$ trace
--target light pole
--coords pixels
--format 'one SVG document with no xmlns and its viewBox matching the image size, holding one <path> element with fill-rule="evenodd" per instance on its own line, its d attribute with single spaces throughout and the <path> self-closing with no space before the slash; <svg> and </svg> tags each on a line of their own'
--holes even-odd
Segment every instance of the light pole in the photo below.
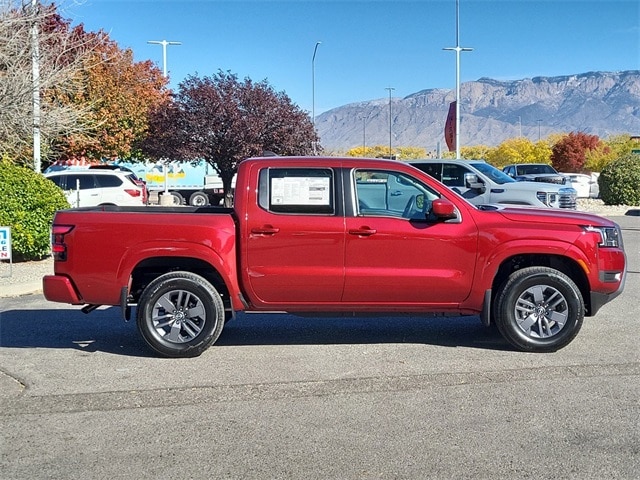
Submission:
<svg viewBox="0 0 640 480">
<path fill-rule="evenodd" d="M 167 78 L 167 46 L 170 45 L 181 45 L 181 42 L 169 41 L 164 40 L 160 41 L 149 41 L 146 43 L 151 44 L 157 44 L 162 45 L 163 51 L 163 76 Z"/>
<path fill-rule="evenodd" d="M 162 45 L 163 53 L 163 76 L 167 79 L 167 56 L 166 51 L 168 45 L 181 45 L 181 42 L 169 41 L 164 40 L 160 41 L 148 41 L 147 44 L 157 44 Z M 161 205 L 163 201 L 168 201 L 169 197 L 168 184 L 168 162 L 163 166 L 164 174 L 164 194 L 161 200 Z"/>
<path fill-rule="evenodd" d="M 539 119 L 537 120 L 538 126 L 538 142 L 540 142 L 541 138 L 541 119 Z"/>
<path fill-rule="evenodd" d="M 460 52 L 465 51 L 472 51 L 472 48 L 464 48 L 459 46 L 459 0 L 456 0 L 456 46 L 444 48 L 443 50 L 450 50 L 456 52 L 456 111 L 455 134 L 456 154 L 456 158 L 460 159 L 460 100 L 459 102 L 460 95 Z"/>
<path fill-rule="evenodd" d="M 396 89 L 392 87 L 386 87 L 385 89 L 389 91 L 389 156 L 391 159 L 392 155 L 392 108 L 391 99 L 392 91 Z"/>
<path fill-rule="evenodd" d="M 366 156 L 366 122 L 367 118 L 363 116 L 362 118 L 363 120 L 363 156 Z"/>
<path fill-rule="evenodd" d="M 41 137 L 40 90 L 40 64 L 38 14 L 39 12 L 37 0 L 32 0 L 31 5 L 31 12 L 33 16 L 33 23 L 31 27 L 32 67 L 32 90 L 33 112 L 33 157 L 34 171 L 41 173 Z"/>
<path fill-rule="evenodd" d="M 314 48 L 312 59 L 312 121 L 314 133 L 315 136 L 315 59 L 318 47 L 322 42 L 317 41 Z M 316 156 L 316 143 L 314 140 L 313 145 L 313 152 Z"/>
<path fill-rule="evenodd" d="M 522 123 L 521 116 L 518 116 L 519 130 L 519 136 L 521 139 L 522 135 Z"/>
</svg>

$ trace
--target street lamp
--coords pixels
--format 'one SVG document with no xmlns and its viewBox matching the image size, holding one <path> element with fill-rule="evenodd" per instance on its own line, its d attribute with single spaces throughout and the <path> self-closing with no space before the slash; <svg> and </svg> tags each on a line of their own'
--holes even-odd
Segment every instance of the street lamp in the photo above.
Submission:
<svg viewBox="0 0 640 480">
<path fill-rule="evenodd" d="M 366 156 L 366 125 L 367 117 L 363 116 L 362 118 L 363 122 L 363 156 Z"/>
<path fill-rule="evenodd" d="M 538 143 L 541 139 L 541 119 L 539 119 L 537 120 L 538 126 Z"/>
<path fill-rule="evenodd" d="M 312 121 L 314 132 L 315 136 L 315 59 L 318 47 L 322 42 L 318 41 L 315 45 L 312 58 Z M 313 152 L 316 156 L 316 143 L 314 140 L 313 145 Z"/>
<path fill-rule="evenodd" d="M 163 53 L 163 76 L 167 79 L 167 58 L 166 51 L 168 45 L 181 45 L 181 42 L 169 41 L 164 40 L 160 41 L 148 41 L 147 44 L 157 44 L 162 45 Z M 164 194 L 161 200 L 161 205 L 163 201 L 168 201 L 169 197 L 168 184 L 168 165 L 167 163 L 163 166 L 164 174 Z"/>
<path fill-rule="evenodd" d="M 163 51 L 163 76 L 167 78 L 167 46 L 170 45 L 181 45 L 181 42 L 169 41 L 164 40 L 160 41 L 149 41 L 146 43 L 151 44 L 157 44 L 162 45 Z"/>
<path fill-rule="evenodd" d="M 391 159 L 392 155 L 392 108 L 391 99 L 392 91 L 396 89 L 392 87 L 386 87 L 385 89 L 389 91 L 389 156 Z"/>
<path fill-rule="evenodd" d="M 31 5 L 31 13 L 33 16 L 33 23 L 31 27 L 32 67 L 32 90 L 33 112 L 33 158 L 34 170 L 39 173 L 41 172 L 41 137 L 40 90 L 40 64 L 38 14 L 38 0 L 32 0 Z"/>
<path fill-rule="evenodd" d="M 443 48 L 443 50 L 456 51 L 456 110 L 455 134 L 456 154 L 456 158 L 460 160 L 460 142 L 459 138 L 460 132 L 460 100 L 459 102 L 460 94 L 460 52 L 465 51 L 472 51 L 472 48 L 464 48 L 459 46 L 459 0 L 456 0 L 456 47 L 451 47 Z"/>
</svg>

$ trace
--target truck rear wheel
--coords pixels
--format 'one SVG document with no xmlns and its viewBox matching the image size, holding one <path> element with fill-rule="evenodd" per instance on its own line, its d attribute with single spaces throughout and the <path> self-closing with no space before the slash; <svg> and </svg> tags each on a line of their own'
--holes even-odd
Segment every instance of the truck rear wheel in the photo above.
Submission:
<svg viewBox="0 0 640 480">
<path fill-rule="evenodd" d="M 203 192 L 195 192 L 190 195 L 189 200 L 189 204 L 192 206 L 197 206 L 197 207 L 210 205 L 209 204 L 209 198 L 207 194 Z"/>
<path fill-rule="evenodd" d="M 505 339 L 519 350 L 533 352 L 552 352 L 562 348 L 571 342 L 581 329 L 585 312 L 584 303 L 580 290 L 568 276 L 554 269 L 545 267 L 527 267 L 512 273 L 497 294 L 494 306 L 495 320 L 498 329 Z"/>
<path fill-rule="evenodd" d="M 198 356 L 217 340 L 221 333 L 224 325 L 225 312 L 222 300 L 215 288 L 201 276 L 188 272 L 171 272 L 157 278 L 146 287 L 140 298 L 137 309 L 137 323 L 138 329 L 147 344 L 158 354 L 168 357 L 193 357 Z"/>
</svg>

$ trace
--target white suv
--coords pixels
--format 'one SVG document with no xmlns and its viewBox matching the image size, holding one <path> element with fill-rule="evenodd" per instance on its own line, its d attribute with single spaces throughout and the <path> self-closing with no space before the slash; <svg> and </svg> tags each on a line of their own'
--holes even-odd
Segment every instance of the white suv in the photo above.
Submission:
<svg viewBox="0 0 640 480">
<path fill-rule="evenodd" d="M 104 205 L 135 206 L 144 206 L 144 192 L 142 187 L 135 183 L 131 174 L 127 172 L 106 170 L 63 170 L 45 174 L 45 177 L 52 181 L 64 191 L 71 206 L 76 207 L 86 207 Z"/>
</svg>

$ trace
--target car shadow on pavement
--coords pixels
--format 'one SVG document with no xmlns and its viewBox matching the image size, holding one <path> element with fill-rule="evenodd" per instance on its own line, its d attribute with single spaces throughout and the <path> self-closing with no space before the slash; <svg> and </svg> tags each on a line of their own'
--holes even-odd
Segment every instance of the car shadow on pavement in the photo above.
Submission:
<svg viewBox="0 0 640 480">
<path fill-rule="evenodd" d="M 240 314 L 233 320 L 228 322 L 214 347 L 282 345 L 378 344 L 407 343 L 500 350 L 511 349 L 495 329 L 484 327 L 477 317 L 422 317 L 414 316 L 372 317 L 300 317 L 283 314 Z M 89 353 L 98 351 L 126 356 L 151 357 L 156 356 L 145 344 L 137 330 L 135 320 L 124 322 L 117 307 L 96 310 L 87 316 L 76 309 L 9 310 L 2 312 L 0 318 L 0 347 L 11 348 L 28 348 L 75 349 Z"/>
<path fill-rule="evenodd" d="M 411 343 L 451 347 L 464 347 L 497 350 L 513 350 L 495 328 L 486 328 L 477 316 L 453 317 L 441 317 L 412 315 L 402 316 L 385 316 L 301 317 L 283 314 L 240 314 L 226 325 L 216 345 L 222 346 L 273 345 L 306 345 Z"/>
</svg>

